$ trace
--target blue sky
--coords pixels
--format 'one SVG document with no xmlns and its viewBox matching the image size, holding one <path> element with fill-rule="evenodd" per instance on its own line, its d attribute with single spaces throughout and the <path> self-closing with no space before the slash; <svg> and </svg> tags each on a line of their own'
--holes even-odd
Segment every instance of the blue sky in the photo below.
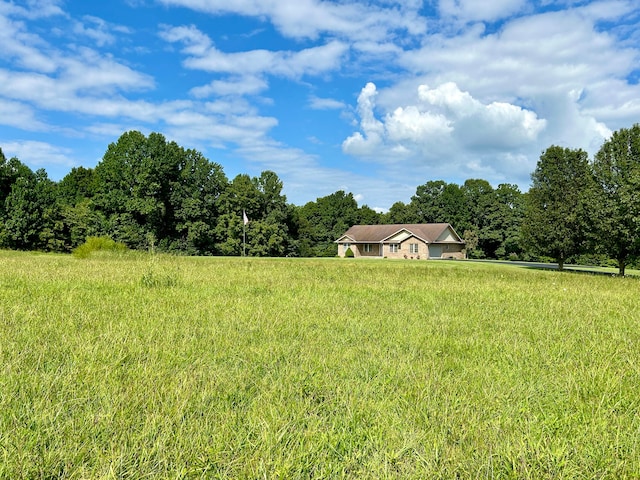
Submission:
<svg viewBox="0 0 640 480">
<path fill-rule="evenodd" d="M 125 131 L 159 132 L 184 147 L 195 148 L 222 166 L 229 179 L 242 172 L 258 176 L 262 170 L 274 170 L 283 181 L 288 201 L 299 205 L 342 189 L 353 194 L 359 202 L 384 211 L 396 201 L 409 201 L 418 185 L 437 179 L 461 184 L 468 178 L 483 178 L 492 184 L 513 183 L 526 192 L 539 155 L 552 144 L 596 152 L 612 131 L 640 122 L 640 6 L 636 0 L 581 1 L 577 0 L 366 0 L 113 0 L 98 2 L 82 0 L 0 0 L 0 146 L 7 157 L 16 156 L 33 169 L 44 167 L 52 179 L 59 180 L 75 166 L 94 167 L 109 146 Z"/>
</svg>

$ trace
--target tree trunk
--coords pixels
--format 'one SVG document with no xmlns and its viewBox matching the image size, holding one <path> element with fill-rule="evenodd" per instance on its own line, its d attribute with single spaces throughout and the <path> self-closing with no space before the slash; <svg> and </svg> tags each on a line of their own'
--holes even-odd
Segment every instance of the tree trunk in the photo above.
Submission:
<svg viewBox="0 0 640 480">
<path fill-rule="evenodd" d="M 560 259 L 557 259 L 558 266 L 558 270 L 561 271 L 563 271 L 564 265 L 564 259 L 562 258 L 558 258 Z"/>
<path fill-rule="evenodd" d="M 624 276 L 625 274 L 626 263 L 624 259 L 620 259 L 618 260 L 619 270 L 619 276 Z"/>
</svg>

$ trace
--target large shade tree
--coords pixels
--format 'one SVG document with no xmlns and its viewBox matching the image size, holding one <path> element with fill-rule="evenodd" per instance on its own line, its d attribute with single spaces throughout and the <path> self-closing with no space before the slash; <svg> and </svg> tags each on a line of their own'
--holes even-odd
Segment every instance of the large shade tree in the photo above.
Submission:
<svg viewBox="0 0 640 480">
<path fill-rule="evenodd" d="M 5 209 L 2 224 L 0 228 L 0 244 L 11 249 L 28 250 L 62 251 L 65 247 L 62 216 L 56 200 L 55 184 L 48 178 L 44 168 L 33 172 L 24 165 L 20 170 L 20 176 L 12 183 L 5 201 Z M 13 164 L 19 164 L 16 159 Z"/>
<path fill-rule="evenodd" d="M 105 216 L 106 222 L 105 233 L 133 248 L 144 248 L 154 243 L 166 250 L 179 250 L 189 253 L 201 254 L 214 253 L 214 223 L 219 212 L 220 196 L 228 184 L 220 166 L 207 160 L 199 152 L 184 149 L 173 142 L 167 142 L 160 133 L 152 133 L 147 137 L 135 130 L 122 135 L 117 142 L 110 144 L 102 160 L 95 168 L 95 194 L 93 201 L 95 208 Z"/>
<path fill-rule="evenodd" d="M 588 217 L 592 191 L 592 177 L 587 153 L 580 149 L 571 149 L 558 146 L 551 146 L 542 154 L 532 175 L 532 185 L 526 197 L 525 216 L 522 228 L 523 239 L 528 247 L 537 254 L 552 257 L 557 261 L 560 271 L 568 257 L 583 252 L 587 245 Z"/>
<path fill-rule="evenodd" d="M 640 256 L 640 125 L 636 124 L 632 127 L 614 132 L 611 138 L 605 142 L 594 158 L 593 171 L 597 186 L 597 195 L 592 214 L 596 220 L 597 244 L 611 257 L 617 260 L 620 275 L 624 275 L 626 266 L 629 261 Z"/>
</svg>

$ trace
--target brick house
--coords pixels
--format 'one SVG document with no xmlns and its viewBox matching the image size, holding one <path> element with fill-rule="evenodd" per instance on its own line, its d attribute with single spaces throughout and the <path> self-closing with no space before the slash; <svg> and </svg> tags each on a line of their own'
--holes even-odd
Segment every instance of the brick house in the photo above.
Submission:
<svg viewBox="0 0 640 480">
<path fill-rule="evenodd" d="M 465 258 L 465 244 L 449 223 L 438 223 L 436 224 L 406 224 L 384 225 L 355 225 L 348 229 L 340 238 L 335 241 L 338 245 L 338 255 L 344 258 L 346 250 L 350 248 L 355 257 L 401 258 L 406 259 Z"/>
</svg>

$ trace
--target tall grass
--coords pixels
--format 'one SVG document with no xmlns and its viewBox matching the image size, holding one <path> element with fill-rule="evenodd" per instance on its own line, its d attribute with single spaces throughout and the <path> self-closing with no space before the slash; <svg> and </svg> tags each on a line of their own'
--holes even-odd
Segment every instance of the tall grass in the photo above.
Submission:
<svg viewBox="0 0 640 480">
<path fill-rule="evenodd" d="M 107 255 L 79 259 L 68 256 L 0 252 L 0 478 L 636 478 L 640 476 L 640 370 L 638 280 L 542 271 L 460 262 L 427 262 L 282 259 L 177 258 L 161 256 Z"/>
</svg>

